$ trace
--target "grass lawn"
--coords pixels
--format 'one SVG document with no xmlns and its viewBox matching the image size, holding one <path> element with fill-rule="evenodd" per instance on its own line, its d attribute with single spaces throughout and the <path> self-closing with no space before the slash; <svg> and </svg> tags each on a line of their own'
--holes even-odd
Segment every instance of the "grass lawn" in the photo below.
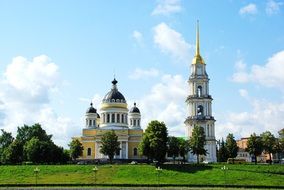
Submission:
<svg viewBox="0 0 284 190">
<path fill-rule="evenodd" d="M 220 168 L 224 165 L 218 164 L 211 164 L 203 166 L 191 165 L 164 165 L 162 170 L 159 175 L 154 166 L 144 164 L 138 165 L 102 165 L 98 166 L 98 171 L 96 175 L 96 182 L 100 184 L 181 184 L 206 185 L 221 185 L 225 184 L 240 185 L 255 185 L 284 186 L 284 165 L 225 165 L 229 168 L 225 172 Z M 93 170 L 94 165 L 40 165 L 36 166 L 32 165 L 21 165 L 17 166 L 0 166 L 0 184 L 35 184 L 35 175 L 33 171 L 37 166 L 40 170 L 38 177 L 38 184 L 92 184 L 95 182 L 95 178 Z"/>
</svg>

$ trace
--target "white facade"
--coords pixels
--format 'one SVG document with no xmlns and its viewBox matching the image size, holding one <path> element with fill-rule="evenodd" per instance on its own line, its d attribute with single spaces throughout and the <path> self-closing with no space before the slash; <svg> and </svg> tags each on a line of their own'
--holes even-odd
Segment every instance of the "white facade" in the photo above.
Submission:
<svg viewBox="0 0 284 190">
<path fill-rule="evenodd" d="M 197 25 L 196 53 L 191 65 L 191 74 L 188 81 L 189 87 L 189 95 L 187 99 L 189 115 L 185 122 L 187 130 L 186 131 L 186 136 L 190 138 L 192 134 L 192 130 L 195 125 L 203 127 L 205 132 L 206 138 L 206 143 L 205 148 L 207 151 L 207 156 L 200 156 L 200 161 L 209 162 L 217 162 L 216 151 L 215 126 L 215 120 L 212 114 L 212 98 L 209 93 L 209 80 L 208 76 L 206 72 L 206 65 L 203 60 L 199 52 L 199 30 Z M 192 155 L 191 153 L 188 153 L 188 162 L 196 162 L 196 155 Z"/>
</svg>

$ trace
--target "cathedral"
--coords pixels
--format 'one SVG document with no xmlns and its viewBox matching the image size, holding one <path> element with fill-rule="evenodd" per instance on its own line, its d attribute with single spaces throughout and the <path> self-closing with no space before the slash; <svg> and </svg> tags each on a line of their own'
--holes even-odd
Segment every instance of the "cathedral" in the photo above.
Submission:
<svg viewBox="0 0 284 190">
<path fill-rule="evenodd" d="M 122 93 L 119 92 L 117 86 L 118 81 L 115 78 L 112 82 L 112 86 L 110 91 L 105 95 L 101 103 L 100 115 L 91 103 L 85 114 L 85 126 L 82 130 L 82 136 L 77 138 L 82 144 L 84 148 L 83 155 L 78 159 L 82 159 L 86 160 L 107 158 L 107 156 L 100 153 L 101 139 L 102 135 L 106 132 L 110 130 L 114 130 L 117 136 L 120 143 L 120 151 L 116 153 L 114 159 L 137 159 L 142 158 L 138 151 L 138 146 L 142 139 L 143 130 L 141 128 L 141 115 L 139 110 L 135 102 L 132 108 L 128 109 L 127 101 L 126 100 Z"/>
<path fill-rule="evenodd" d="M 83 159 L 86 160 L 107 158 L 107 156 L 100 153 L 101 138 L 104 133 L 110 130 L 114 130 L 120 143 L 120 151 L 116 153 L 114 159 L 141 159 L 143 155 L 139 155 L 138 148 L 139 144 L 142 140 L 143 131 L 141 127 L 141 115 L 136 103 L 129 110 L 125 97 L 118 91 L 117 84 L 118 82 L 115 78 L 112 82 L 111 90 L 105 95 L 101 103 L 100 115 L 91 103 L 85 114 L 85 126 L 82 130 L 82 137 L 75 137 L 72 139 L 78 139 L 84 147 L 83 154 L 79 159 Z M 199 47 L 199 27 L 197 23 L 196 42 L 196 52 L 191 65 L 191 74 L 188 81 L 189 87 L 189 95 L 186 100 L 188 106 L 189 116 L 185 119 L 186 131 L 186 136 L 189 140 L 192 134 L 192 130 L 195 125 L 203 127 L 206 135 L 206 143 L 205 148 L 207 152 L 207 156 L 200 156 L 200 162 L 217 162 L 216 153 L 215 125 L 215 120 L 212 114 L 212 98 L 209 92 L 209 79 L 206 70 L 206 65 L 200 54 Z M 189 152 L 187 156 L 189 162 L 196 162 L 196 155 L 193 155 Z"/>
<path fill-rule="evenodd" d="M 192 61 L 191 68 L 191 74 L 188 81 L 189 87 L 189 95 L 186 101 L 188 105 L 189 116 L 185 119 L 186 129 L 186 136 L 190 138 L 192 134 L 192 130 L 195 125 L 203 127 L 206 137 L 206 143 L 205 148 L 207 151 L 207 156 L 200 156 L 200 162 L 217 162 L 216 153 L 215 124 L 214 126 L 215 120 L 212 114 L 212 98 L 209 92 L 209 80 L 208 76 L 206 72 L 206 65 L 203 59 L 200 54 L 199 47 L 199 26 L 197 22 L 196 41 L 196 50 L 195 55 Z M 197 156 L 188 152 L 188 162 L 196 162 Z"/>
</svg>

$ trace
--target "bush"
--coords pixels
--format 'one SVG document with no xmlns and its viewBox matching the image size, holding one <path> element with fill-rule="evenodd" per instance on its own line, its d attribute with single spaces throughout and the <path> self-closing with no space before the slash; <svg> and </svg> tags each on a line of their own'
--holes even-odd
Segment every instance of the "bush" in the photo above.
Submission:
<svg viewBox="0 0 284 190">
<path fill-rule="evenodd" d="M 246 163 L 246 160 L 244 159 L 228 158 L 227 163 L 230 164 L 237 164 Z"/>
</svg>

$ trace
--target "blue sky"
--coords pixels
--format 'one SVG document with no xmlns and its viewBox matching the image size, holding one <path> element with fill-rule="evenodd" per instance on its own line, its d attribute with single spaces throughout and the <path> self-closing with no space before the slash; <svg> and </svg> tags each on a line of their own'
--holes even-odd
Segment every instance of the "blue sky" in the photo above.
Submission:
<svg viewBox="0 0 284 190">
<path fill-rule="evenodd" d="M 184 136 L 185 130 L 183 122 L 188 113 L 185 101 L 188 89 L 186 81 L 190 73 L 190 65 L 194 53 L 196 20 L 200 19 L 200 32 L 201 54 L 205 60 L 210 79 L 210 92 L 213 97 L 213 112 L 216 119 L 216 138 L 224 137 L 230 132 L 238 138 L 247 136 L 253 132 L 260 133 L 270 129 L 274 134 L 284 126 L 284 87 L 284 1 L 276 0 L 259 1 L 245 0 L 196 1 L 172 0 L 140 1 L 136 0 L 108 1 L 29 1 L 0 1 L 0 29 L 0 128 L 14 132 L 18 126 L 40 122 L 46 130 L 54 135 L 54 140 L 65 148 L 72 135 L 80 135 L 85 111 L 92 100 L 98 110 L 101 100 L 111 87 L 111 81 L 116 75 L 119 89 L 127 99 L 130 108 L 135 100 L 142 113 L 143 129 L 152 118 L 166 122 L 171 135 Z"/>
</svg>

